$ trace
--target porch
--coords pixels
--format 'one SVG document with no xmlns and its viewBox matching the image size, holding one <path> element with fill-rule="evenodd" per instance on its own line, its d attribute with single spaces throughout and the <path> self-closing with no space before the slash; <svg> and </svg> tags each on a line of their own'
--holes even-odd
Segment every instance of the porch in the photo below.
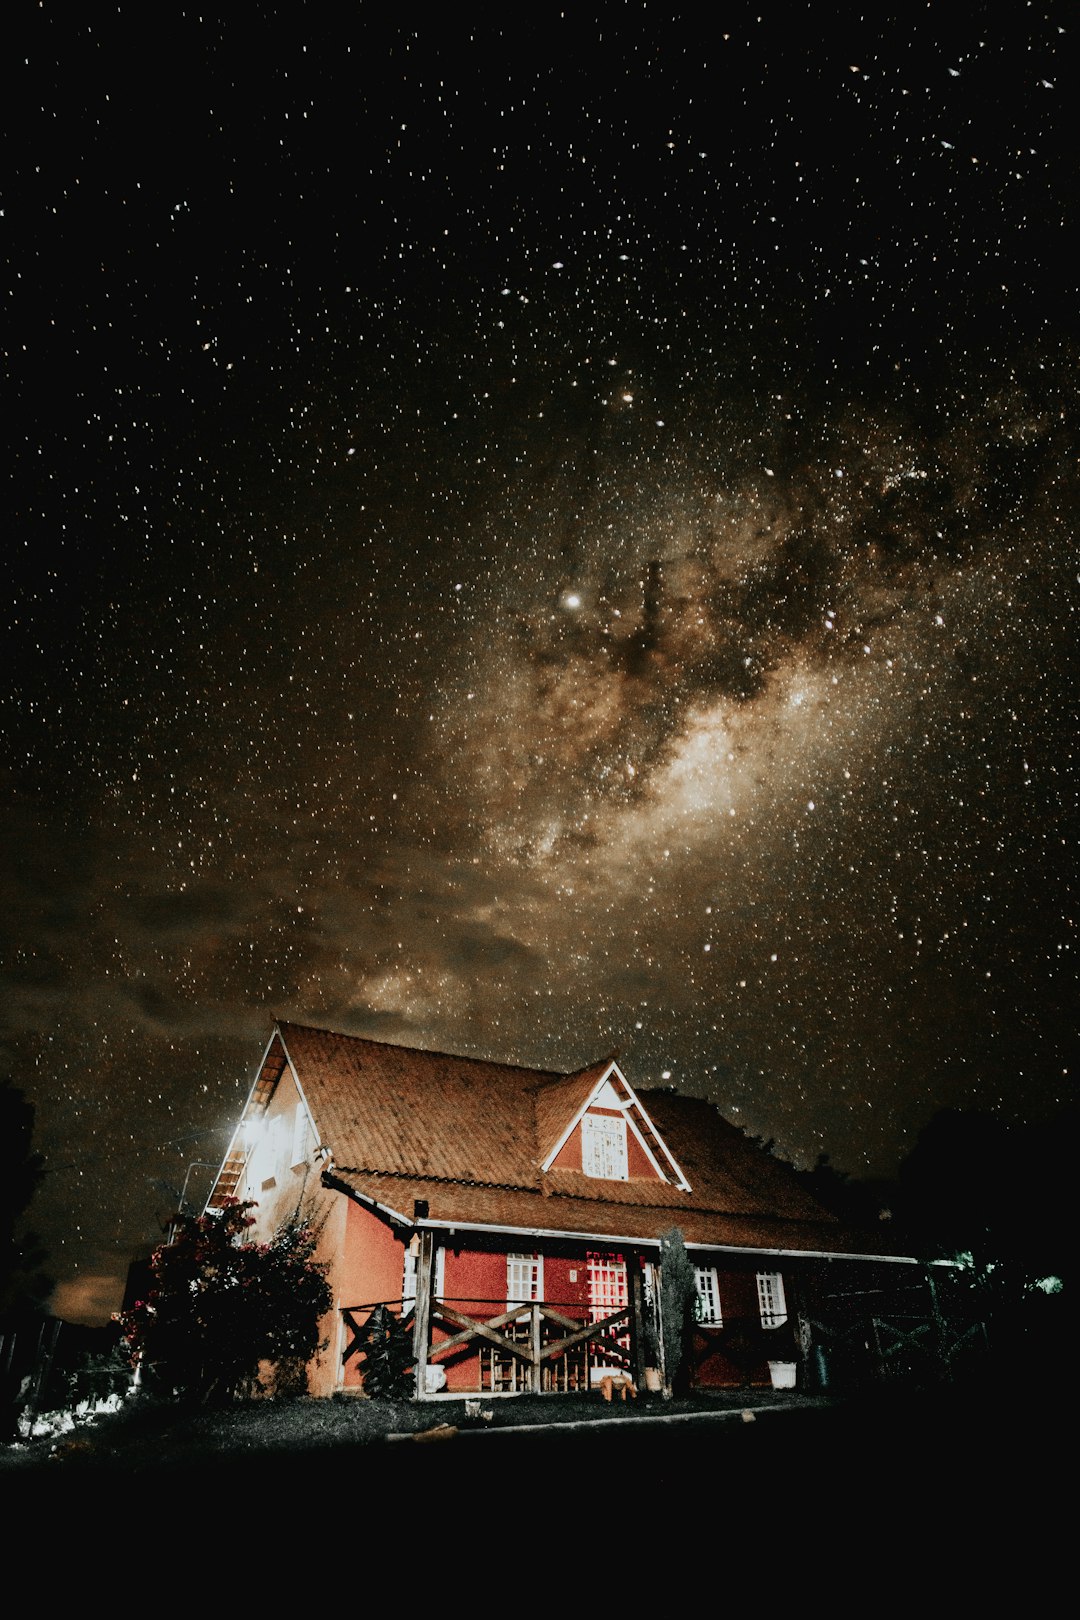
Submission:
<svg viewBox="0 0 1080 1620">
<path fill-rule="evenodd" d="M 372 1312 L 380 1306 L 394 1324 L 398 1365 L 407 1368 L 417 1399 L 442 1393 L 465 1395 L 587 1393 L 607 1377 L 630 1379 L 639 1391 L 646 1387 L 646 1367 L 655 1368 L 660 1385 L 682 1391 L 783 1386 L 794 1376 L 803 1392 L 847 1391 L 882 1383 L 933 1383 L 955 1379 L 986 1350 L 986 1330 L 971 1314 L 972 1298 L 949 1266 L 783 1255 L 784 1273 L 757 1269 L 781 1258 L 765 1252 L 693 1252 L 673 1296 L 664 1284 L 666 1254 L 625 1245 L 613 1251 L 567 1241 L 530 1253 L 509 1251 L 497 1240 L 454 1245 L 451 1234 L 424 1227 L 405 1245 L 402 1296 L 350 1306 L 342 1311 L 341 1376 L 344 1386 L 359 1385 Z M 676 1308 L 683 1318 L 678 1350 L 666 1338 L 678 1364 L 665 1368 L 661 1317 Z"/>
<path fill-rule="evenodd" d="M 503 1300 L 435 1297 L 430 1300 L 427 1334 L 422 1337 L 415 1300 L 385 1300 L 347 1308 L 341 1312 L 347 1337 L 342 1357 L 343 1370 L 364 1352 L 371 1315 L 380 1306 L 393 1318 L 411 1346 L 410 1362 L 418 1398 L 429 1398 L 448 1389 L 451 1393 L 493 1395 L 582 1393 L 596 1388 L 604 1377 L 629 1377 L 640 1386 L 644 1381 L 640 1326 L 635 1334 L 633 1305 L 599 1316 L 576 1301 L 532 1301 L 510 1306 Z"/>
</svg>

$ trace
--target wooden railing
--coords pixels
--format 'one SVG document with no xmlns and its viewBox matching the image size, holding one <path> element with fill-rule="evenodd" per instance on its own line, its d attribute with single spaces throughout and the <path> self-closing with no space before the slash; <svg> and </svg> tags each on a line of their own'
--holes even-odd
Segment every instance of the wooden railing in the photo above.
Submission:
<svg viewBox="0 0 1080 1620">
<path fill-rule="evenodd" d="M 571 1303 L 560 1309 L 554 1303 L 535 1301 L 510 1307 L 492 1317 L 480 1318 L 455 1308 L 446 1301 L 434 1301 L 432 1308 L 433 1321 L 456 1330 L 447 1339 L 433 1340 L 428 1354 L 428 1365 L 437 1365 L 470 1344 L 490 1352 L 486 1360 L 481 1354 L 480 1383 L 494 1390 L 502 1383 L 539 1393 L 560 1383 L 554 1372 L 558 1363 L 564 1362 L 562 1387 L 588 1387 L 591 1369 L 604 1367 L 628 1373 L 633 1362 L 630 1348 L 631 1312 L 629 1305 L 599 1319 L 586 1321 L 566 1314 L 567 1309 L 589 1309 Z M 523 1377 L 506 1380 L 504 1371 L 520 1367 Z M 472 1305 L 498 1303 L 475 1300 Z"/>
<path fill-rule="evenodd" d="M 435 1299 L 430 1301 L 427 1343 L 422 1348 L 414 1343 L 414 1362 L 434 1368 L 471 1351 L 478 1353 L 478 1390 L 527 1390 L 538 1393 L 549 1389 L 588 1389 L 594 1371 L 631 1372 L 633 1365 L 633 1311 L 630 1304 L 595 1321 L 588 1306 L 577 1302 L 535 1301 L 506 1306 L 503 1301 L 471 1298 Z M 408 1330 L 416 1331 L 414 1301 L 383 1300 L 343 1308 L 341 1314 L 350 1337 L 342 1356 L 343 1365 L 363 1351 L 367 1321 L 377 1305 L 382 1305 Z M 493 1315 L 479 1314 L 476 1307 L 505 1306 Z M 447 1336 L 435 1337 L 440 1328 Z"/>
</svg>

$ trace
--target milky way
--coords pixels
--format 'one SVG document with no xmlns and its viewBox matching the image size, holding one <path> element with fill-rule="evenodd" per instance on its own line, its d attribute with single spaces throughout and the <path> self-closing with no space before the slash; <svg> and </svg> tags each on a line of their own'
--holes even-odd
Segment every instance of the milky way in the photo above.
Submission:
<svg viewBox="0 0 1080 1620">
<path fill-rule="evenodd" d="M 888 1173 L 943 1105 L 1043 1118 L 1068 1096 L 1075 1005 L 1076 284 L 1068 241 L 1076 182 L 1068 104 L 1076 63 L 1067 8 L 1050 5 L 992 22 L 981 8 L 872 20 L 731 7 L 720 30 L 630 7 L 410 29 L 353 11 L 263 15 L 257 53 L 245 26 L 170 11 L 170 57 L 144 80 L 124 67 L 142 24 L 134 7 L 76 24 L 43 7 L 22 13 L 10 77 L 12 180 L 5 202 L 12 481 L 7 690 L 5 1059 L 32 1099 L 51 1172 L 35 1207 L 65 1308 L 92 1316 L 115 1307 L 128 1258 L 151 1241 L 189 1171 L 219 1155 L 274 1015 L 423 1046 L 566 1069 L 618 1049 L 633 1081 L 703 1094 L 797 1161 Z"/>
</svg>

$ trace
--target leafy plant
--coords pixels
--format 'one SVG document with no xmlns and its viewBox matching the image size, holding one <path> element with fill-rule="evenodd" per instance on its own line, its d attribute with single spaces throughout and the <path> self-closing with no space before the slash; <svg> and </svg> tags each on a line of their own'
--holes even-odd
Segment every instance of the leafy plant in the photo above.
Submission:
<svg viewBox="0 0 1080 1620">
<path fill-rule="evenodd" d="M 393 1400 L 407 1400 L 414 1391 L 409 1370 L 413 1361 L 410 1337 L 399 1321 L 383 1304 L 375 1307 L 359 1335 L 364 1357 L 363 1374 L 364 1392 L 374 1398 Z"/>
<path fill-rule="evenodd" d="M 245 1241 L 253 1222 L 253 1203 L 229 1200 L 219 1214 L 179 1218 L 171 1242 L 157 1248 L 151 1260 L 154 1289 L 120 1318 L 123 1332 L 149 1387 L 206 1401 L 225 1400 L 297 1383 L 297 1368 L 305 1366 L 320 1349 L 317 1325 L 333 1303 L 323 1265 L 313 1259 L 318 1233 L 298 1215 L 282 1225 L 267 1243 Z"/>
</svg>

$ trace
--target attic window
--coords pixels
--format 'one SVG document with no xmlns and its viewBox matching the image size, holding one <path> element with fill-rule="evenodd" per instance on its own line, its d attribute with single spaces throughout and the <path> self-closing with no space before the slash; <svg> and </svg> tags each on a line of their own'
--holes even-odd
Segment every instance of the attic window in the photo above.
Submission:
<svg viewBox="0 0 1080 1620">
<path fill-rule="evenodd" d="M 586 1175 L 597 1179 L 628 1180 L 627 1130 L 625 1119 L 606 1115 L 587 1113 L 582 1118 L 582 1168 Z"/>
</svg>

